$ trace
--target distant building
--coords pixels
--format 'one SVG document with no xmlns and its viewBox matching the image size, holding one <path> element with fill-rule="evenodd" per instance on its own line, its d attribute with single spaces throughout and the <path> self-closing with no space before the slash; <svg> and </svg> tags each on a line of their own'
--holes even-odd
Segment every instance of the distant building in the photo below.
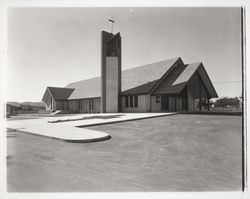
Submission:
<svg viewBox="0 0 250 199">
<path fill-rule="evenodd" d="M 19 103 L 15 102 L 7 102 L 6 107 L 6 115 L 7 117 L 17 115 L 19 110 L 21 109 L 21 105 Z"/>
<path fill-rule="evenodd" d="M 210 98 L 217 98 L 218 96 L 210 79 L 202 63 L 201 62 L 189 64 L 185 64 L 180 57 L 170 59 L 122 71 L 121 68 L 121 40 L 120 33 L 114 34 L 102 31 L 102 58 L 101 77 L 98 77 L 71 83 L 62 88 L 56 87 L 47 87 L 42 99 L 46 104 L 46 109 L 53 110 L 62 110 L 72 112 L 90 113 L 109 112 L 145 112 L 192 111 L 201 110 L 201 100 L 205 98 L 208 102 Z"/>
</svg>

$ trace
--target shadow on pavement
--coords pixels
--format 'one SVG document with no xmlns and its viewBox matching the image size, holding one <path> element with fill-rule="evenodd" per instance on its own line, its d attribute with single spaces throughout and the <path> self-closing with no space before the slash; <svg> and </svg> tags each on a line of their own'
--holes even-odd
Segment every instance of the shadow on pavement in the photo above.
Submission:
<svg viewBox="0 0 250 199">
<path fill-rule="evenodd" d="M 234 116 L 243 116 L 243 112 L 223 112 L 207 111 L 202 111 L 200 112 L 180 112 L 180 114 L 189 114 L 204 115 L 219 115 Z"/>
</svg>

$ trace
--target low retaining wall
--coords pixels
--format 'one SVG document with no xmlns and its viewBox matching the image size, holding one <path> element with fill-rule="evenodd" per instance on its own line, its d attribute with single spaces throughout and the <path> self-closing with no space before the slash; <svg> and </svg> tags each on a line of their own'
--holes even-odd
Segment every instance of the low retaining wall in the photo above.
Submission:
<svg viewBox="0 0 250 199">
<path fill-rule="evenodd" d="M 18 110 L 18 114 L 25 114 L 38 113 L 38 110 Z"/>
<path fill-rule="evenodd" d="M 39 110 L 38 113 L 41 114 L 48 114 L 52 113 L 52 110 Z"/>
</svg>

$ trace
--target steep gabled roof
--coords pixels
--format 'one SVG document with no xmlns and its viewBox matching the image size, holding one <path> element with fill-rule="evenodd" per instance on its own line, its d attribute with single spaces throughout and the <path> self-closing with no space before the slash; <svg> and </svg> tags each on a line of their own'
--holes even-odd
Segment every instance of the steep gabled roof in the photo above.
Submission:
<svg viewBox="0 0 250 199">
<path fill-rule="evenodd" d="M 134 88 L 132 88 L 122 92 L 121 95 L 135 95 L 146 94 L 150 92 L 151 90 L 156 84 L 159 80 L 160 79 L 153 81 L 147 83 Z"/>
<path fill-rule="evenodd" d="M 173 86 L 183 85 L 187 84 L 187 83 L 195 73 L 196 71 L 199 74 L 211 98 L 217 98 L 218 96 L 218 95 L 207 73 L 202 63 L 200 62 L 196 63 L 188 64 L 184 71 L 181 74 L 176 80 L 173 84 Z"/>
<path fill-rule="evenodd" d="M 167 94 L 180 93 L 184 87 L 185 86 L 184 84 L 172 85 L 173 83 L 180 75 L 184 70 L 187 65 L 182 64 L 184 63 L 178 63 L 180 64 L 175 64 L 177 65 L 173 67 L 164 74 L 162 76 L 160 79 L 141 85 L 125 91 L 120 94 L 125 95 L 129 95 L 144 94 L 148 94 L 150 93 L 154 95 L 159 94 Z"/>
<path fill-rule="evenodd" d="M 198 72 L 205 86 L 208 91 L 211 98 L 213 98 L 218 97 L 218 96 L 206 72 L 206 71 L 201 62 L 197 63 L 189 64 L 185 65 L 183 64 L 175 65 L 177 66 L 171 68 L 165 75 L 166 76 L 163 75 L 161 79 L 144 84 L 122 92 L 121 94 L 124 95 L 130 95 L 147 94 L 151 93 L 152 95 L 169 94 L 178 94 L 182 92 L 182 91 L 188 83 L 192 76 L 197 72 Z"/>
<path fill-rule="evenodd" d="M 122 71 L 122 91 L 124 91 L 147 83 L 150 82 L 160 79 L 176 62 L 181 60 L 181 57 L 176 57 L 178 58 L 174 58 L 154 63 L 145 65 L 138 67 L 133 68 Z M 74 82 L 66 86 L 66 88 L 75 88 L 74 93 L 73 91 L 72 95 L 68 98 L 71 99 L 92 98 L 101 96 L 101 78 L 99 77 L 95 77 L 97 78 L 93 78 L 76 82 Z"/>
<path fill-rule="evenodd" d="M 69 98 L 70 99 L 76 99 L 89 98 L 93 98 L 100 97 L 101 95 L 101 79 L 100 77 L 96 77 L 94 78 L 88 79 L 76 82 L 70 83 L 68 86 L 67 84 L 67 88 L 75 88 L 74 92 L 72 94 Z"/>
<path fill-rule="evenodd" d="M 184 65 L 184 64 L 180 57 L 170 59 L 129 69 L 122 71 L 122 95 L 150 94 L 163 94 L 180 93 L 194 74 L 198 72 L 204 83 L 206 88 L 208 91 L 211 98 L 218 97 L 218 96 L 206 71 L 202 63 L 201 62 L 190 64 Z M 50 94 L 54 99 L 59 100 L 68 100 L 88 98 L 92 98 L 101 97 L 101 77 L 97 77 L 88 79 L 71 83 L 64 88 L 54 87 L 48 87 L 43 97 L 43 101 Z"/>
<path fill-rule="evenodd" d="M 201 62 L 196 63 L 188 64 L 186 68 L 184 70 L 173 83 L 173 86 L 184 82 L 187 82 L 192 76 L 198 68 L 200 66 Z"/>
<path fill-rule="evenodd" d="M 46 97 L 48 91 L 48 93 L 54 98 L 52 99 L 59 100 L 67 100 L 72 93 L 73 93 L 74 89 L 75 88 L 70 88 L 54 87 L 47 87 L 46 91 L 43 97 L 42 101 L 44 101 Z"/>
<path fill-rule="evenodd" d="M 162 81 L 154 90 L 152 93 L 153 94 L 176 94 L 181 92 L 185 85 L 183 84 L 173 85 L 173 84 L 176 80 L 183 72 L 187 66 L 187 65 L 182 64 L 184 65 L 180 65 L 173 68 Z"/>
<path fill-rule="evenodd" d="M 170 59 L 159 62 L 154 63 L 138 67 L 126 70 L 122 72 L 122 91 L 124 91 L 147 83 L 150 82 L 160 79 L 177 61 L 182 61 L 180 57 Z"/>
</svg>

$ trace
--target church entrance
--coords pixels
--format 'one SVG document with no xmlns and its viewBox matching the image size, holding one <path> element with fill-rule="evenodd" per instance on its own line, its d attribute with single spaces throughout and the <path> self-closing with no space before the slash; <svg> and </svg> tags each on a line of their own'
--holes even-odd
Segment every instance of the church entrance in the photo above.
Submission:
<svg viewBox="0 0 250 199">
<path fill-rule="evenodd" d="M 187 111 L 188 109 L 188 96 L 187 85 L 183 90 L 180 96 L 182 100 L 182 109 L 180 110 L 184 111 Z"/>
<path fill-rule="evenodd" d="M 164 111 L 169 111 L 169 96 L 167 95 L 162 95 L 161 98 L 161 110 Z"/>
<path fill-rule="evenodd" d="M 164 94 L 166 95 L 161 95 L 161 110 L 164 111 L 168 111 L 175 112 L 181 109 L 180 101 L 180 97 L 179 97 L 175 94 Z"/>
</svg>

